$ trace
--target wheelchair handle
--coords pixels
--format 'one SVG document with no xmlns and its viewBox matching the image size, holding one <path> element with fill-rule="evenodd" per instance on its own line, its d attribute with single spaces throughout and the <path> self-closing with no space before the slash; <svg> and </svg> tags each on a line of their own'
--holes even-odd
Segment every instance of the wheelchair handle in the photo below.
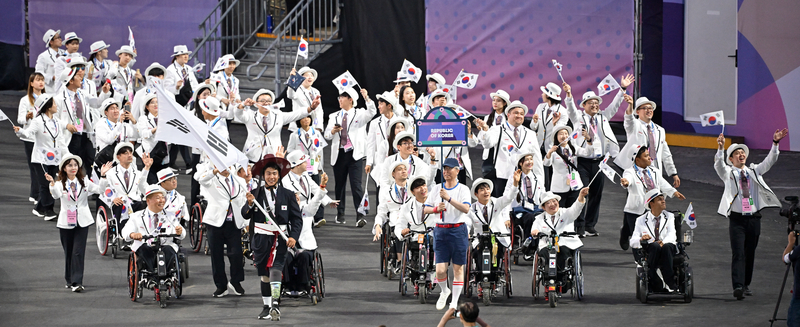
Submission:
<svg viewBox="0 0 800 327">
<path fill-rule="evenodd" d="M 151 239 L 158 237 L 180 237 L 180 234 L 158 234 L 156 235 L 144 235 L 142 236 L 142 240 L 146 240 Z"/>
</svg>

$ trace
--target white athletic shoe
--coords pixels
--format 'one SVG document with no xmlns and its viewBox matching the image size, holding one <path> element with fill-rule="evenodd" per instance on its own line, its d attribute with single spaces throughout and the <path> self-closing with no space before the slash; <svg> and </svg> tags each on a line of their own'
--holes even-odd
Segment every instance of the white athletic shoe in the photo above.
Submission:
<svg viewBox="0 0 800 327">
<path fill-rule="evenodd" d="M 444 309 L 446 305 L 447 299 L 451 293 L 452 292 L 448 289 L 444 289 L 440 294 L 439 298 L 436 305 L 436 310 L 440 310 Z"/>
</svg>

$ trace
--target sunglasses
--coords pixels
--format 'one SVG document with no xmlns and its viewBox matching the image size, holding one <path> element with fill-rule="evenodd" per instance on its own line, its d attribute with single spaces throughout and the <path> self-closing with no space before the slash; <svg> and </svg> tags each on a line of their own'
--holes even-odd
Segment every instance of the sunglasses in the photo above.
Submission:
<svg viewBox="0 0 800 327">
<path fill-rule="evenodd" d="M 78 66 L 74 68 L 77 70 L 84 70 L 87 68 L 84 66 Z"/>
</svg>

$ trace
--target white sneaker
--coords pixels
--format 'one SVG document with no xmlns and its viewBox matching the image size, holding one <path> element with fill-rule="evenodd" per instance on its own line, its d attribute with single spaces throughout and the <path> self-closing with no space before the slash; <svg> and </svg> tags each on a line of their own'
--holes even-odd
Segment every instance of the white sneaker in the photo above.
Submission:
<svg viewBox="0 0 800 327">
<path fill-rule="evenodd" d="M 451 293 L 450 289 L 444 289 L 440 294 L 439 298 L 437 302 L 436 307 L 437 310 L 441 310 L 445 308 L 447 299 Z"/>
<path fill-rule="evenodd" d="M 32 212 L 35 216 L 42 218 L 45 216 L 43 215 L 45 214 L 41 213 L 35 209 L 33 209 Z"/>
<path fill-rule="evenodd" d="M 33 197 L 29 197 L 29 199 L 28 200 L 33 203 L 37 202 L 36 201 Z"/>
</svg>

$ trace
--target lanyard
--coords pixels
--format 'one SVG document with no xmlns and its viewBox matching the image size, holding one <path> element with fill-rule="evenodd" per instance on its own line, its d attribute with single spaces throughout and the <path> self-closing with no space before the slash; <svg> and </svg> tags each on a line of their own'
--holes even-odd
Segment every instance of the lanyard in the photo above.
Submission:
<svg viewBox="0 0 800 327">
<path fill-rule="evenodd" d="M 211 125 L 211 127 L 214 127 L 219 120 L 220 122 L 220 118 L 222 117 L 218 117 L 214 120 L 213 121 Z"/>
<path fill-rule="evenodd" d="M 486 207 L 488 213 L 488 221 L 484 221 L 484 224 L 489 225 L 493 218 L 494 210 L 490 210 L 489 211 L 488 206 L 494 202 L 490 200 L 484 207 Z M 478 213 L 478 203 L 476 203 L 476 204 L 473 208 L 473 210 L 475 214 L 479 219 L 479 220 L 483 221 L 482 217 L 482 213 Z"/>
<path fill-rule="evenodd" d="M 47 125 L 47 123 L 45 120 L 44 115 L 41 115 L 44 127 L 50 136 L 53 141 L 53 145 L 55 148 L 56 144 L 56 140 L 60 132 L 57 125 L 57 120 L 56 122 L 55 118 L 50 118 L 53 122 L 55 134 L 51 131 Z"/>
</svg>

